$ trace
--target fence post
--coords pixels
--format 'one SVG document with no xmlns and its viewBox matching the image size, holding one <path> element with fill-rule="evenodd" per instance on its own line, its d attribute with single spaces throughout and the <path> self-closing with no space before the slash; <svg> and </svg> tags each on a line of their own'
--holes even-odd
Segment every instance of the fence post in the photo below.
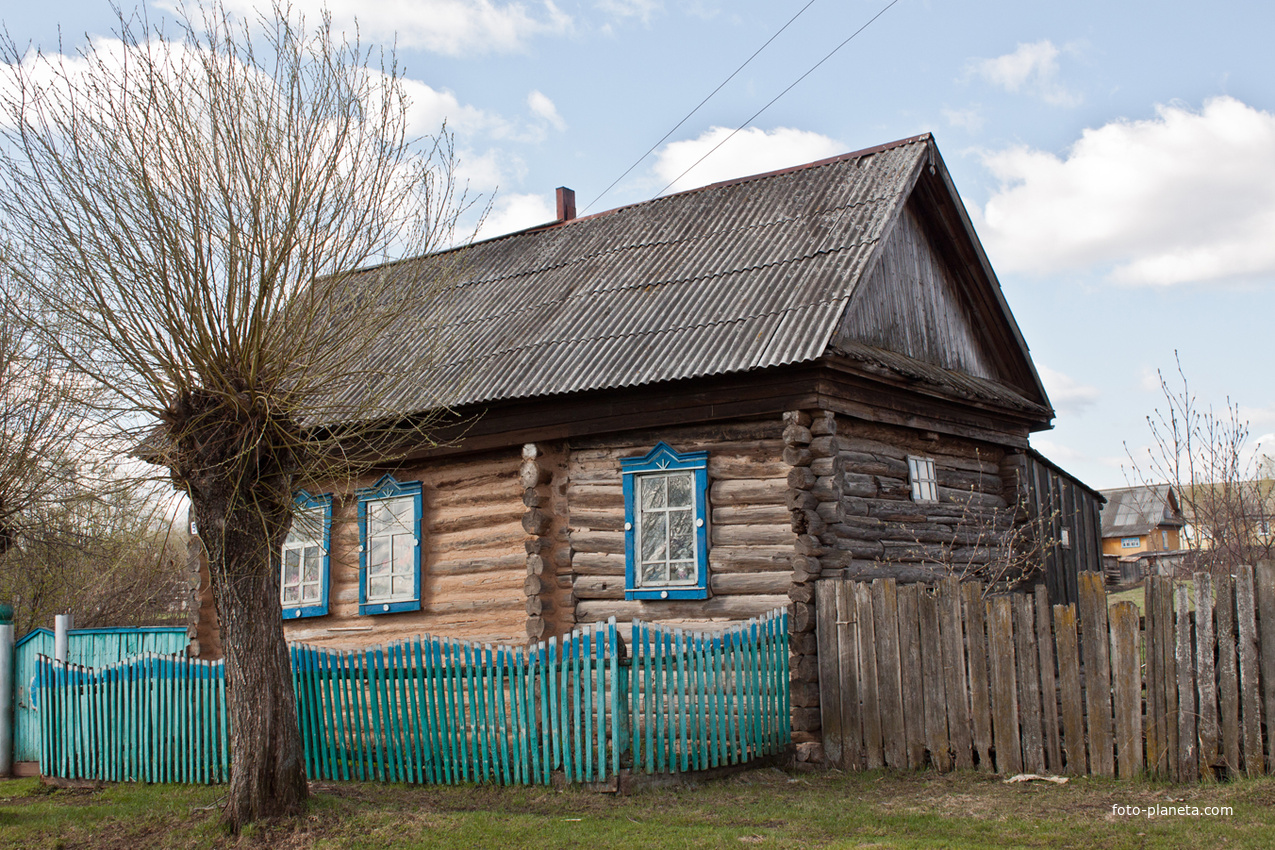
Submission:
<svg viewBox="0 0 1275 850">
<path fill-rule="evenodd" d="M 13 683 L 15 666 L 14 647 L 14 628 L 11 621 L 13 611 L 8 605 L 0 605 L 0 777 L 9 777 L 12 771 L 14 708 L 14 694 Z"/>
</svg>

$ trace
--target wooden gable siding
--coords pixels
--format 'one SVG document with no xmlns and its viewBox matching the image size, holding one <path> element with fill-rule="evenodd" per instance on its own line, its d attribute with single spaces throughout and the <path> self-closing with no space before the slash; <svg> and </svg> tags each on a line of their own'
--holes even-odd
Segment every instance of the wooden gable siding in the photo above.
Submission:
<svg viewBox="0 0 1275 850">
<path fill-rule="evenodd" d="M 395 472 L 400 481 L 422 481 L 422 606 L 420 611 L 370 616 L 359 616 L 357 499 L 350 493 L 336 494 L 334 508 L 328 616 L 284 622 L 287 640 L 336 647 L 353 647 L 379 644 L 427 633 L 487 641 L 520 642 L 526 641 L 524 584 L 526 571 L 523 489 L 519 482 L 520 455 L 516 448 L 435 462 Z"/>
<path fill-rule="evenodd" d="M 782 419 L 778 417 L 643 431 L 571 440 L 567 476 L 572 581 L 577 621 L 583 623 L 615 616 L 623 622 L 636 617 L 676 625 L 703 627 L 756 616 L 788 602 L 794 540 L 787 500 L 789 466 L 783 461 Z M 619 459 L 643 455 L 662 440 L 679 452 L 708 451 L 710 529 L 709 572 L 711 596 L 708 600 L 625 601 L 624 503 Z"/>
<path fill-rule="evenodd" d="M 1004 537 L 1013 519 L 1002 478 L 1004 448 L 990 444 L 836 416 L 836 434 L 830 438 L 829 456 L 812 461 L 811 470 L 816 479 L 811 491 L 818 500 L 817 512 L 825 525 L 818 537 L 823 546 L 822 575 L 861 579 L 890 576 L 902 581 L 932 581 L 947 574 L 943 563 L 982 564 L 1000 556 Z M 912 500 L 907 459 L 910 454 L 934 459 L 940 501 L 922 504 Z"/>
<path fill-rule="evenodd" d="M 908 202 L 878 252 L 875 267 L 857 288 L 839 332 L 841 338 L 892 350 L 920 360 L 990 380 L 1003 380 L 994 357 L 982 342 L 974 309 L 957 276 L 936 250 L 923 225 L 915 202 Z"/>
</svg>

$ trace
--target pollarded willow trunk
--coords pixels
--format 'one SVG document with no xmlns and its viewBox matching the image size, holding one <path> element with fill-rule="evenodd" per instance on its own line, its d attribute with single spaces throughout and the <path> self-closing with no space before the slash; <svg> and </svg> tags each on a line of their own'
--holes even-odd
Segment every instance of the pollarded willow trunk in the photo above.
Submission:
<svg viewBox="0 0 1275 850">
<path fill-rule="evenodd" d="M 225 820 L 234 832 L 250 822 L 301 813 L 308 795 L 289 656 L 283 630 L 278 581 L 282 544 L 290 526 L 292 509 L 291 476 L 299 461 L 286 447 L 297 443 L 296 429 L 285 419 L 272 418 L 264 401 L 253 404 L 246 393 L 229 396 L 194 390 L 172 407 L 167 424 L 174 451 L 171 470 L 175 480 L 187 490 L 210 568 L 211 585 L 220 625 L 224 652 L 232 763 Z"/>
<path fill-rule="evenodd" d="M 209 559 L 212 588 L 223 637 L 232 764 L 225 818 L 232 831 L 254 821 L 299 814 L 308 796 L 289 657 L 283 630 L 278 585 L 280 548 L 287 529 L 288 505 L 266 505 L 268 497 L 251 504 L 226 505 L 195 499 L 194 512 Z"/>
</svg>

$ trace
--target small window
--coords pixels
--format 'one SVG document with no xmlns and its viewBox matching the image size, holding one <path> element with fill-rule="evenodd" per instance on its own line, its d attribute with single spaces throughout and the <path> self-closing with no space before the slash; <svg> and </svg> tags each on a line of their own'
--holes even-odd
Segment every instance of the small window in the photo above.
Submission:
<svg viewBox="0 0 1275 850">
<path fill-rule="evenodd" d="M 918 502 L 935 502 L 939 501 L 934 459 L 912 456 L 908 456 L 908 462 L 912 501 Z"/>
<path fill-rule="evenodd" d="M 1060 543 L 1063 548 L 1070 548 L 1070 530 L 1067 528 L 1061 528 Z"/>
<path fill-rule="evenodd" d="M 700 599 L 708 596 L 708 548 L 706 452 L 680 454 L 661 442 L 646 456 L 621 460 L 625 505 L 626 599 Z"/>
<path fill-rule="evenodd" d="M 1163 549 L 1167 549 L 1169 545 L 1169 536 L 1167 530 L 1162 530 L 1161 532 L 1162 544 Z"/>
<path fill-rule="evenodd" d="M 282 547 L 280 582 L 281 605 L 284 619 L 319 616 L 328 614 L 328 590 L 330 570 L 329 548 L 330 544 L 332 499 L 331 495 L 313 496 L 303 491 L 295 498 L 297 509 L 289 532 Z"/>
<path fill-rule="evenodd" d="M 375 487 L 358 491 L 358 512 L 360 543 L 360 614 L 377 614 L 420 609 L 421 567 L 421 482 L 400 482 L 387 474 Z"/>
<path fill-rule="evenodd" d="M 1138 548 L 1142 545 L 1140 537 L 1125 537 L 1121 539 L 1121 547 L 1126 549 L 1131 548 Z"/>
</svg>

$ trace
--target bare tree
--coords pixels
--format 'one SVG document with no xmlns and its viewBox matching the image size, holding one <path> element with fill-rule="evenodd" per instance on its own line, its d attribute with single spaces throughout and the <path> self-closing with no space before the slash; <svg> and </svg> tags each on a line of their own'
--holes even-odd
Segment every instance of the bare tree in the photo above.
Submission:
<svg viewBox="0 0 1275 850">
<path fill-rule="evenodd" d="M 1260 476 L 1260 458 L 1249 450 L 1249 424 L 1240 416 L 1239 407 L 1228 398 L 1224 412 L 1216 412 L 1211 406 L 1201 409 L 1175 352 L 1175 367 L 1180 386 L 1172 385 L 1162 372 L 1158 373 L 1165 405 L 1146 418 L 1153 442 L 1144 456 L 1137 457 L 1125 446 L 1132 465 L 1131 476 L 1144 483 L 1169 483 L 1177 492 L 1188 524 L 1184 544 L 1191 552 L 1193 565 L 1230 573 L 1238 564 L 1250 564 L 1275 557 L 1275 537 L 1271 534 L 1275 513 L 1275 483 Z"/>
<path fill-rule="evenodd" d="M 233 830 L 255 819 L 298 813 L 307 795 L 277 583 L 281 546 L 293 518 L 295 488 L 347 479 L 360 465 L 428 438 L 428 419 L 400 420 L 391 403 L 409 377 L 368 363 L 373 344 L 402 307 L 383 291 L 407 271 L 385 263 L 390 257 L 421 254 L 448 241 L 465 198 L 454 191 L 452 147 L 444 131 L 420 144 L 410 137 L 402 79 L 392 57 L 378 57 L 334 32 L 327 16 L 312 28 L 286 8 L 254 22 L 238 21 L 219 8 L 179 17 L 174 38 L 143 20 L 121 16 L 117 42 L 96 41 L 71 58 L 23 54 L 11 41 L 3 48 L 9 71 L 0 94 L 0 215 L 31 243 L 12 257 L 11 276 L 42 305 L 45 337 L 76 371 L 109 393 L 108 418 L 135 440 L 144 432 L 146 451 L 189 496 L 206 554 L 225 648 L 233 762 L 225 816 Z M 430 274 L 445 276 L 446 264 L 434 263 Z"/>
<path fill-rule="evenodd" d="M 83 399 L 78 399 L 51 349 L 42 343 L 27 320 L 33 306 L 12 283 L 0 277 L 0 561 L 16 545 L 23 535 L 38 527 L 38 516 L 51 505 L 65 502 L 76 475 L 76 444 L 84 423 Z"/>
</svg>

